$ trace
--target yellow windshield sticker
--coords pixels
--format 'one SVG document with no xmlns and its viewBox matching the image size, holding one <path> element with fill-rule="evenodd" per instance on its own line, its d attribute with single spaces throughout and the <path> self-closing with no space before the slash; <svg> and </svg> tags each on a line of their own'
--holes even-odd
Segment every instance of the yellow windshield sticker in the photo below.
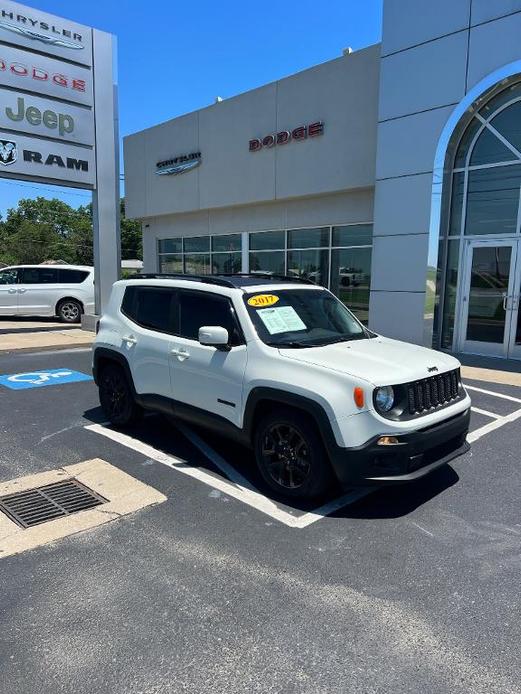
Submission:
<svg viewBox="0 0 521 694">
<path fill-rule="evenodd" d="M 258 308 L 262 307 L 262 308 L 271 306 L 279 301 L 279 297 L 275 295 L 269 294 L 262 294 L 251 297 L 248 301 L 248 305 Z"/>
</svg>

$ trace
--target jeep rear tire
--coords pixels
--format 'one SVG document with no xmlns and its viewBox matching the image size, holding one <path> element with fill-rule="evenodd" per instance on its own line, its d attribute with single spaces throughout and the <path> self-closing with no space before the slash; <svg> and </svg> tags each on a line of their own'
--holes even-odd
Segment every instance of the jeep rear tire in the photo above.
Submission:
<svg viewBox="0 0 521 694">
<path fill-rule="evenodd" d="M 331 467 L 322 441 L 313 420 L 304 413 L 288 408 L 280 408 L 264 416 L 256 428 L 254 438 L 254 447 L 257 464 L 262 477 L 272 490 L 287 497 L 298 499 L 314 499 L 324 494 L 330 486 L 333 478 Z"/>
<path fill-rule="evenodd" d="M 137 404 L 134 399 L 132 391 L 123 368 L 114 362 L 104 367 L 101 372 L 99 379 L 99 397 L 102 409 L 106 417 L 113 425 L 120 426 L 129 426 L 137 422 L 140 418 L 142 414 L 142 410 Z"/>
</svg>

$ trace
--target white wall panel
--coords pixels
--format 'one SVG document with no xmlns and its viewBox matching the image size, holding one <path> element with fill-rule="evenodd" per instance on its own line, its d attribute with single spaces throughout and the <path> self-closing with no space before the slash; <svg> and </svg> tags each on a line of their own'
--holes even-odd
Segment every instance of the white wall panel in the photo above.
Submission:
<svg viewBox="0 0 521 694">
<path fill-rule="evenodd" d="M 395 235 L 428 233 L 430 220 L 432 184 L 432 174 L 428 173 L 378 181 L 375 190 L 374 213 L 374 235 Z"/>
<path fill-rule="evenodd" d="M 377 179 L 394 177 L 431 171 L 433 167 L 435 152 L 440 134 L 447 119 L 453 107 L 442 108 L 382 123 L 378 127 L 378 143 L 376 173 Z"/>
<path fill-rule="evenodd" d="M 425 297 L 424 293 L 370 291 L 369 327 L 379 333 L 387 337 L 403 340 L 418 344 L 423 344 L 423 322 L 420 318 L 423 314 Z"/>
<path fill-rule="evenodd" d="M 463 29 L 468 26 L 470 11 L 470 0 L 384 0 L 382 54 L 386 55 Z M 497 0 L 487 0 L 491 3 Z"/>
<path fill-rule="evenodd" d="M 373 241 L 371 289 L 383 291 L 401 291 L 420 292 L 425 290 L 427 265 L 428 235 L 422 234 L 420 235 L 409 235 L 374 237 Z"/>
<path fill-rule="evenodd" d="M 465 95 L 465 85 L 467 42 L 467 32 L 461 32 L 382 59 L 381 64 L 381 84 L 380 91 L 379 120 L 384 120 L 457 102 Z"/>
<path fill-rule="evenodd" d="M 519 40 L 521 33 L 521 13 L 518 13 L 472 28 L 470 34 L 468 77 L 468 86 L 469 90 L 479 81 L 497 68 L 519 59 L 521 52 Z"/>
<path fill-rule="evenodd" d="M 517 11 L 521 11 L 521 0 L 472 0 L 471 23 L 473 25 L 492 20 Z"/>
</svg>

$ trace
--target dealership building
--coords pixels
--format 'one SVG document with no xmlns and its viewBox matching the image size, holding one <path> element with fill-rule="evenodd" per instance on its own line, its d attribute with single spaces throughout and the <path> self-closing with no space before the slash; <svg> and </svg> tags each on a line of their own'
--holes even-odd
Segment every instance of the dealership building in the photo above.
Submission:
<svg viewBox="0 0 521 694">
<path fill-rule="evenodd" d="M 338 58 L 129 136 L 124 143 L 127 215 L 142 220 L 145 271 L 186 273 L 261 272 L 302 276 L 328 287 L 373 329 L 388 336 L 455 351 L 521 359 L 521 211 L 521 0 L 384 0 L 383 42 L 354 52 L 347 50 Z"/>
</svg>

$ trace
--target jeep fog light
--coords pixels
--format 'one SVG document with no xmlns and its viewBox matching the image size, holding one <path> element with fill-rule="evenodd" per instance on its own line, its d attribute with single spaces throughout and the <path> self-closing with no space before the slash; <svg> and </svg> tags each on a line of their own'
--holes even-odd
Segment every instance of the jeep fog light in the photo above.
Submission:
<svg viewBox="0 0 521 694">
<path fill-rule="evenodd" d="M 388 446 L 399 445 L 399 439 L 393 436 L 382 436 L 377 440 L 377 445 L 382 446 Z"/>
<path fill-rule="evenodd" d="M 394 391 L 391 385 L 378 388 L 375 392 L 375 403 L 377 410 L 383 413 L 389 412 L 392 408 L 394 404 Z"/>
</svg>

